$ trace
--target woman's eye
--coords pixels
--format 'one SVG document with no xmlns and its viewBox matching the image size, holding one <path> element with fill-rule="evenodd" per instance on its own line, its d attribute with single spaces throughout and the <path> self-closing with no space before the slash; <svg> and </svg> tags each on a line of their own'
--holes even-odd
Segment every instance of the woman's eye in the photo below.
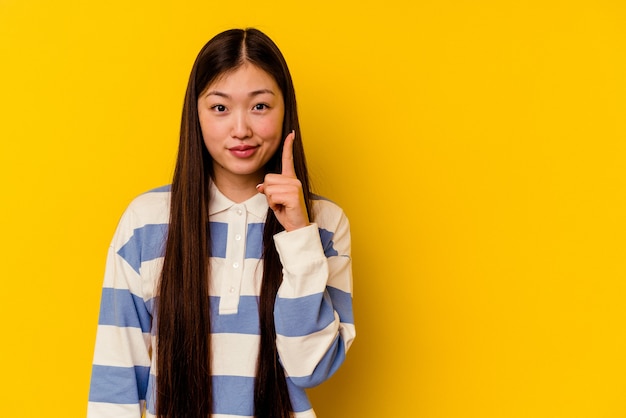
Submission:
<svg viewBox="0 0 626 418">
<path fill-rule="evenodd" d="M 259 103 L 254 106 L 254 110 L 264 110 L 270 107 L 268 105 L 263 103 Z"/>
<path fill-rule="evenodd" d="M 210 107 L 214 110 L 218 112 L 224 112 L 226 111 L 226 107 L 223 105 L 218 105 L 220 104 Z"/>
</svg>

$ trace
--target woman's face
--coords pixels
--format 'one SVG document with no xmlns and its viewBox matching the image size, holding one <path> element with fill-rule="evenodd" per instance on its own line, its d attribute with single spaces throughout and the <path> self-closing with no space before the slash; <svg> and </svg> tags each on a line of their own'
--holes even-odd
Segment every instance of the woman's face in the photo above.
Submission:
<svg viewBox="0 0 626 418">
<path fill-rule="evenodd" d="M 282 94 L 275 81 L 269 74 L 249 62 L 234 71 L 219 77 L 202 92 L 198 100 L 198 114 L 205 145 L 213 159 L 213 171 L 217 185 L 223 182 L 238 184 L 260 183 L 265 175 L 264 166 L 274 154 L 281 143 L 284 103 Z"/>
</svg>

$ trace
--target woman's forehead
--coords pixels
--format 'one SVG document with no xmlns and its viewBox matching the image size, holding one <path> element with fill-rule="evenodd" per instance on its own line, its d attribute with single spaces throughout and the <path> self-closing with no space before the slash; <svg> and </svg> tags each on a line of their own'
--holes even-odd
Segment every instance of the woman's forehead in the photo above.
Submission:
<svg viewBox="0 0 626 418">
<path fill-rule="evenodd" d="M 256 65 L 248 62 L 247 62 L 233 69 L 223 72 L 214 78 L 206 87 L 201 94 L 205 95 L 210 91 L 216 90 L 226 94 L 230 92 L 247 93 L 256 91 L 267 90 L 277 95 L 283 93 L 272 75 Z"/>
</svg>

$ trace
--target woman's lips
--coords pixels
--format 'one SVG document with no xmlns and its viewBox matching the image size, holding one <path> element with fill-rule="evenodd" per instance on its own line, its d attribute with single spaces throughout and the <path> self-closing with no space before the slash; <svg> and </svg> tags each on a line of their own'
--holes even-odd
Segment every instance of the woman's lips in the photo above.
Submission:
<svg viewBox="0 0 626 418">
<path fill-rule="evenodd" d="M 254 146 L 244 145 L 239 145 L 241 146 L 236 146 L 228 149 L 230 150 L 231 154 L 238 158 L 247 158 L 254 154 L 258 147 Z"/>
</svg>

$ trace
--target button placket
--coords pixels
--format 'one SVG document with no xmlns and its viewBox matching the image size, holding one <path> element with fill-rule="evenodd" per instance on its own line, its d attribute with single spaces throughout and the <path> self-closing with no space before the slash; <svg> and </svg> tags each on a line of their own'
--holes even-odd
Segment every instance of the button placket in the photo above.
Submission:
<svg viewBox="0 0 626 418">
<path fill-rule="evenodd" d="M 229 228 L 227 238 L 227 243 L 226 264 L 228 266 L 223 282 L 219 308 L 220 314 L 237 313 L 239 301 L 245 254 L 245 239 L 247 220 L 247 212 L 245 206 L 241 205 L 234 205 L 229 211 Z"/>
</svg>

